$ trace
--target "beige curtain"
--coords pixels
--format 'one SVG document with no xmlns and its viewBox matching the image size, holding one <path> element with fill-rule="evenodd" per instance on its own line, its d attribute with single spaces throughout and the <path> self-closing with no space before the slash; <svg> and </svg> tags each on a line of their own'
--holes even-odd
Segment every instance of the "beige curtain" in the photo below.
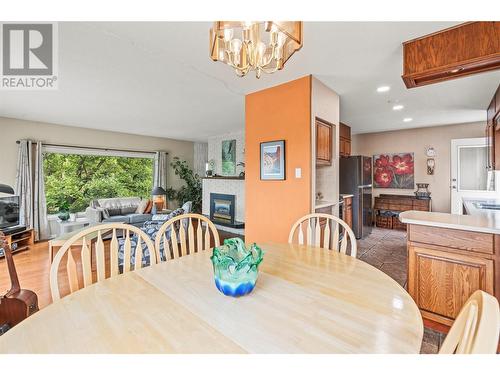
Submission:
<svg viewBox="0 0 500 375">
<path fill-rule="evenodd" d="M 168 166 L 167 157 L 168 153 L 162 151 L 158 151 L 155 155 L 154 176 L 154 184 L 153 182 L 154 187 L 159 186 L 167 190 L 167 174 Z"/>
<path fill-rule="evenodd" d="M 20 224 L 35 230 L 35 240 L 40 240 L 47 239 L 49 235 L 49 229 L 46 208 L 43 167 L 42 144 L 41 142 L 34 143 L 29 140 L 21 140 L 19 146 L 15 189 L 16 193 L 20 198 Z"/>
</svg>

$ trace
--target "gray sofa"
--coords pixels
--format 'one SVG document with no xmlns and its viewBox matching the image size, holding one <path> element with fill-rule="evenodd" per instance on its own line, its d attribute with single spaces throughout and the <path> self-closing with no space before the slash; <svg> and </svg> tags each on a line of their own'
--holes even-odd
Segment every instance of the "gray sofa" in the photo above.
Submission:
<svg viewBox="0 0 500 375">
<path fill-rule="evenodd" d="M 87 217 L 91 223 L 101 223 L 118 222 L 130 224 L 140 227 L 144 222 L 151 220 L 152 216 L 153 215 L 137 212 L 137 209 L 141 203 L 141 198 L 137 197 L 128 197 L 124 198 L 106 198 L 93 200 L 85 212 Z"/>
</svg>

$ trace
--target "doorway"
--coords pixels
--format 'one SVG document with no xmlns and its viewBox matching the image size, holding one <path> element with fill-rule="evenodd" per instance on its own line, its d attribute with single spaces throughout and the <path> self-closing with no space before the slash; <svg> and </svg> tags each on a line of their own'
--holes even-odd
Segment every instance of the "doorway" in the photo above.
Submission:
<svg viewBox="0 0 500 375">
<path fill-rule="evenodd" d="M 492 175 L 488 168 L 488 147 L 486 138 L 481 137 L 479 138 L 455 139 L 451 141 L 451 182 L 450 186 L 451 192 L 451 214 L 463 214 L 463 198 L 485 198 L 494 194 L 493 188 L 491 180 Z"/>
</svg>

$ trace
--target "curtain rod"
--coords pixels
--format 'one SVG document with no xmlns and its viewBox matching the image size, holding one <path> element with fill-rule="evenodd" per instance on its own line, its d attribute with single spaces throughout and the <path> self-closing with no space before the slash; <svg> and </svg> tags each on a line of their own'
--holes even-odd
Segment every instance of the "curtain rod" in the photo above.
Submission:
<svg viewBox="0 0 500 375">
<path fill-rule="evenodd" d="M 100 147 L 80 146 L 70 145 L 56 144 L 46 143 L 42 142 L 42 145 L 45 146 L 63 147 L 70 148 L 74 148 L 85 149 L 94 150 L 113 151 L 122 152 L 143 153 L 150 153 L 154 154 L 156 152 L 146 151 L 130 150 L 124 149 L 106 148 Z M 16 140 L 16 144 L 20 144 L 20 140 Z M 168 152 L 165 153 L 168 155 Z"/>
</svg>

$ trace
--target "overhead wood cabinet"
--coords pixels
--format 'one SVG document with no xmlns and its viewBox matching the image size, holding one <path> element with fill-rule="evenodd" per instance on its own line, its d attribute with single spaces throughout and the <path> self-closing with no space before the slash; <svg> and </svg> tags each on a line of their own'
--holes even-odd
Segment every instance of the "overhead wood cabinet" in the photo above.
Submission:
<svg viewBox="0 0 500 375">
<path fill-rule="evenodd" d="M 315 121 L 316 125 L 316 165 L 332 165 L 332 144 L 334 125 L 327 122 L 318 118 L 317 117 Z"/>
<path fill-rule="evenodd" d="M 340 123 L 339 136 L 339 156 L 342 157 L 347 157 L 351 155 L 351 128 L 347 125 L 343 123 Z"/>
<path fill-rule="evenodd" d="M 490 22 L 469 22 L 428 35 L 408 41 L 403 43 L 403 79 L 407 88 L 412 88 L 457 78 L 473 74 L 494 70 L 500 68 L 500 22 L 492 21 Z"/>
</svg>

